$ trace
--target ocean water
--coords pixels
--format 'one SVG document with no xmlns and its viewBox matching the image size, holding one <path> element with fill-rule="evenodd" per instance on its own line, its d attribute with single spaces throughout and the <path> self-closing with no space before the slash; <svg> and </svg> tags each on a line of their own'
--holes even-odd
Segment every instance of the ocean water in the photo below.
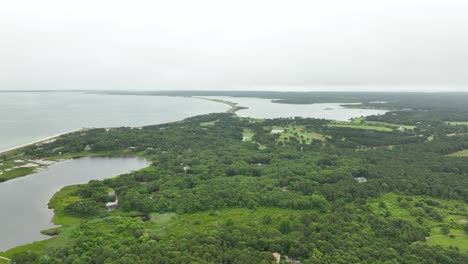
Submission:
<svg viewBox="0 0 468 264">
<path fill-rule="evenodd" d="M 0 92 L 0 151 L 39 140 L 51 136 L 84 128 L 101 127 L 142 126 L 178 121 L 191 116 L 216 112 L 223 112 L 230 108 L 226 105 L 199 99 L 179 97 L 118 95 L 102 95 L 77 92 Z"/>
</svg>

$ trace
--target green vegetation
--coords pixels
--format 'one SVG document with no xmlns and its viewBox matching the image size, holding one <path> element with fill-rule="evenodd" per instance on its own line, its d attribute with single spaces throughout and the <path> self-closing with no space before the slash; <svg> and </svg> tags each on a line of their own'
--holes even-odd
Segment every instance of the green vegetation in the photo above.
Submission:
<svg viewBox="0 0 468 264">
<path fill-rule="evenodd" d="M 468 150 L 460 150 L 462 151 L 458 151 L 454 153 L 449 154 L 449 156 L 456 157 L 468 157 Z"/>
<path fill-rule="evenodd" d="M 386 215 L 407 220 L 415 224 L 423 227 L 430 231 L 426 239 L 427 243 L 431 245 L 438 245 L 449 248 L 456 247 L 462 252 L 468 253 L 468 242 L 467 244 L 468 235 L 462 232 L 465 224 L 462 220 L 468 218 L 468 206 L 462 201 L 438 199 L 430 197 L 413 196 L 397 195 L 393 193 L 386 193 L 377 198 L 369 200 L 369 205 L 372 210 L 382 215 Z M 447 233 L 442 232 L 442 231 L 446 227 Z M 454 234 L 454 238 L 449 236 Z"/>
<path fill-rule="evenodd" d="M 393 131 L 393 129 L 388 127 L 380 126 L 367 125 L 363 125 L 359 124 L 359 125 L 351 123 L 347 123 L 343 122 L 344 123 L 331 123 L 327 126 L 334 127 L 352 128 L 357 129 L 371 130 L 380 131 Z"/>
<path fill-rule="evenodd" d="M 288 141 L 293 138 L 298 141 L 303 143 L 308 144 L 312 143 L 315 140 L 324 141 L 328 138 L 327 137 L 323 135 L 316 132 L 314 132 L 308 129 L 303 125 L 290 125 L 292 126 L 278 127 L 273 127 L 272 130 L 282 130 L 285 132 L 281 132 L 279 137 L 278 140 L 280 142 Z"/>
<path fill-rule="evenodd" d="M 394 129 L 412 130 L 413 130 L 417 127 L 413 125 L 405 125 L 386 123 L 386 122 L 368 121 L 366 119 L 365 123 L 369 125 L 378 126 L 388 127 Z"/>
<path fill-rule="evenodd" d="M 451 125 L 455 125 L 453 126 L 459 125 L 464 126 L 468 126 L 468 121 L 446 121 L 446 124 Z"/>
<path fill-rule="evenodd" d="M 148 168 L 111 179 L 63 188 L 48 204 L 56 211 L 54 221 L 63 226 L 44 233 L 59 234 L 50 239 L 10 250 L 5 254 L 19 263 L 109 263 L 273 263 L 272 253 L 276 252 L 304 263 L 468 263 L 467 242 L 468 163 L 463 159 L 452 158 L 449 154 L 468 149 L 468 127 L 447 125 L 444 120 L 467 120 L 464 105 L 455 103 L 442 107 L 420 102 L 410 95 L 396 102 L 394 95 L 388 95 L 385 106 L 400 109 L 385 115 L 357 119 L 345 124 L 308 118 L 252 120 L 227 113 L 198 116 L 179 122 L 141 128 L 95 129 L 64 136 L 40 149 L 32 146 L 21 150 L 26 157 L 41 159 L 85 155 L 119 154 L 143 156 L 154 164 Z M 105 203 L 116 198 L 108 194 L 112 189 L 119 198 L 119 207 L 111 211 L 105 210 Z M 308 101 L 291 95 L 286 100 Z M 271 133 L 271 129 L 284 129 L 282 133 Z"/>
<path fill-rule="evenodd" d="M 9 171 L 5 171 L 1 174 L 0 175 L 0 182 L 1 182 L 13 179 L 19 177 L 27 175 L 33 173 L 35 169 L 31 167 L 26 167 L 28 168 L 16 168 Z"/>
<path fill-rule="evenodd" d="M 362 117 L 360 118 L 354 118 L 349 122 L 332 122 L 327 126 L 334 127 L 338 127 L 349 128 L 369 130 L 382 131 L 388 131 L 386 132 L 395 131 L 402 131 L 413 130 L 417 127 L 413 125 L 408 125 L 394 124 L 386 122 L 378 121 L 369 121 Z"/>
<path fill-rule="evenodd" d="M 244 128 L 243 131 L 243 141 L 246 142 L 251 142 L 254 135 L 254 134 L 251 129 L 248 129 Z"/>
<path fill-rule="evenodd" d="M 464 234 L 463 234 L 462 230 L 452 229 L 450 229 L 450 234 L 448 235 L 438 234 L 440 235 L 432 235 L 431 237 L 427 238 L 426 243 L 429 245 L 439 245 L 448 248 L 457 248 L 462 252 L 466 254 L 468 254 L 468 235 Z"/>
<path fill-rule="evenodd" d="M 200 126 L 204 127 L 216 125 L 215 124 L 216 121 L 211 121 L 209 122 L 204 122 L 200 123 Z"/>
</svg>

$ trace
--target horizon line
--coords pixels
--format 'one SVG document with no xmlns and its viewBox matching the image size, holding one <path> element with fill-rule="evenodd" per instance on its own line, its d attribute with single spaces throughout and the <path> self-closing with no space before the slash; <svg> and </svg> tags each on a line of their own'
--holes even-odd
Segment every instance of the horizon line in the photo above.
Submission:
<svg viewBox="0 0 468 264">
<path fill-rule="evenodd" d="M 206 90 L 198 89 L 185 89 L 163 90 L 138 90 L 116 89 L 20 89 L 16 90 L 8 89 L 0 89 L 0 92 L 132 92 L 137 93 L 160 92 L 208 92 L 206 93 L 213 92 L 263 92 L 286 93 L 305 93 L 324 92 L 337 93 L 341 92 L 362 93 L 468 93 L 468 90 L 451 90 L 447 91 L 437 90 L 430 91 L 412 90 L 400 90 L 396 91 L 390 90 L 256 90 L 258 89 L 244 90 L 220 89 Z"/>
</svg>

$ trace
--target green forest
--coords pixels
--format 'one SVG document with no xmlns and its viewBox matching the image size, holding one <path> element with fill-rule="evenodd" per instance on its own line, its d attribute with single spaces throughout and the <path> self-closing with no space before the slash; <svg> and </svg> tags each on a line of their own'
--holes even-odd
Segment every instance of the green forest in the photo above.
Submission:
<svg viewBox="0 0 468 264">
<path fill-rule="evenodd" d="M 281 103 L 310 103 L 326 101 L 364 102 L 365 107 L 392 109 L 388 114 L 355 119 L 348 123 L 308 118 L 254 119 L 238 117 L 235 113 L 219 113 L 192 117 L 179 122 L 136 128 L 91 129 L 62 136 L 52 143 L 21 149 L 25 156 L 35 159 L 75 158 L 85 156 L 139 156 L 151 161 L 152 165 L 144 169 L 102 181 L 95 180 L 83 185 L 67 186 L 54 195 L 49 205 L 55 212 L 54 222 L 62 227 L 43 231 L 50 239 L 12 249 L 0 255 L 12 259 L 12 263 L 70 264 L 93 263 L 99 264 L 160 263 L 276 263 L 273 253 L 281 254 L 281 263 L 468 263 L 468 105 L 465 98 L 453 95 L 419 98 L 415 95 L 363 94 L 352 100 L 351 95 L 319 94 L 317 98 L 292 95 L 286 98 L 265 94 L 257 97 L 276 98 Z M 117 195 L 120 204 L 115 210 L 106 210 L 105 203 L 115 200 Z M 7 160 L 19 152 L 15 151 L 3 155 L 0 159 Z"/>
</svg>

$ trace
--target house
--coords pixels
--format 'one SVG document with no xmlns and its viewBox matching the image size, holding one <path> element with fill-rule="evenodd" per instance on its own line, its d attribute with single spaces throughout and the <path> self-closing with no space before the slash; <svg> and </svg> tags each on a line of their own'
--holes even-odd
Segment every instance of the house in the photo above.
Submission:
<svg viewBox="0 0 468 264">
<path fill-rule="evenodd" d="M 367 182 L 367 179 L 364 177 L 357 177 L 353 179 L 355 180 L 359 183 L 363 183 Z"/>
<path fill-rule="evenodd" d="M 109 192 L 108 191 L 108 196 L 110 197 L 115 196 L 115 201 L 106 203 L 106 209 L 110 211 L 111 210 L 116 209 L 118 205 L 118 197 L 116 195 L 115 191 L 113 190 Z"/>
<path fill-rule="evenodd" d="M 116 209 L 118 206 L 118 198 L 115 198 L 117 199 L 113 202 L 110 202 L 106 203 L 106 209 L 110 211 L 111 210 Z"/>
</svg>

